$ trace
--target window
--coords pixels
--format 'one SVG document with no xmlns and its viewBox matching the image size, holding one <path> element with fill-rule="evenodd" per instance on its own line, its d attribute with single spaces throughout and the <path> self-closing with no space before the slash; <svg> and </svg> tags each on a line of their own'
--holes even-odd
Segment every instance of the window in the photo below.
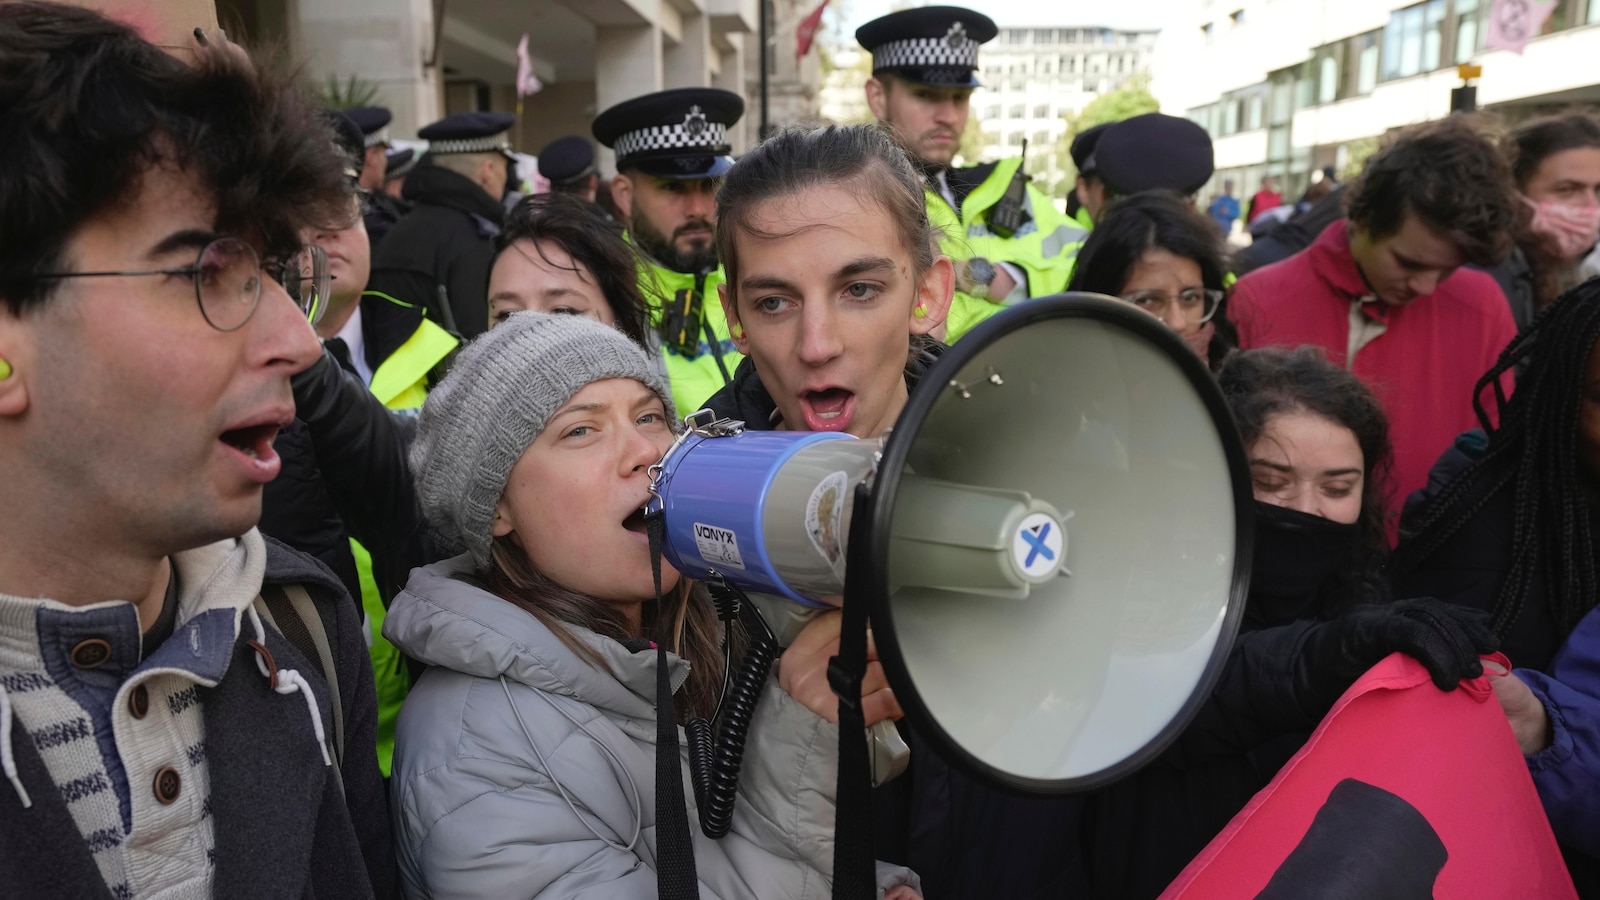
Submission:
<svg viewBox="0 0 1600 900">
<path fill-rule="evenodd" d="M 1468 62 L 1476 53 L 1484 48 L 1485 29 L 1482 27 L 1484 11 L 1489 4 L 1478 0 L 1456 0 L 1455 60 L 1458 64 Z M 1600 10 L 1600 2 L 1590 1 L 1590 21 L 1595 22 L 1595 13 Z"/>
<path fill-rule="evenodd" d="M 1294 71 L 1290 69 L 1273 73 L 1270 80 L 1269 125 L 1288 125 L 1293 114 L 1293 97 Z"/>
<path fill-rule="evenodd" d="M 1012 45 L 1024 45 L 1027 41 L 1028 31 L 1024 29 L 1013 29 L 1006 32 L 1006 43 Z"/>
<path fill-rule="evenodd" d="M 1077 29 L 1058 29 L 1056 32 L 1056 42 L 1062 44 L 1071 44 L 1078 42 Z"/>
<path fill-rule="evenodd" d="M 1036 119 L 1045 119 L 1050 118 L 1050 108 L 1049 104 L 1039 104 L 1034 107 L 1033 116 Z"/>
<path fill-rule="evenodd" d="M 1012 120 L 1023 120 L 1026 116 L 1026 107 L 1022 104 L 1015 104 L 1010 107 L 1006 118 Z"/>
<path fill-rule="evenodd" d="M 992 120 L 999 119 L 1001 115 L 1001 106 L 997 104 L 985 106 L 983 117 L 986 120 Z"/>
<path fill-rule="evenodd" d="M 1054 32 L 1052 29 L 1036 29 L 1034 32 L 1034 44 L 1041 46 L 1047 45 L 1053 42 Z"/>
<path fill-rule="evenodd" d="M 1242 130 L 1252 131 L 1262 128 L 1264 123 L 1265 92 L 1259 89 L 1253 89 L 1246 102 L 1246 109 L 1243 122 L 1241 126 Z"/>
<path fill-rule="evenodd" d="M 1427 0 L 1429 1 L 1393 12 L 1384 33 L 1381 71 L 1383 80 L 1402 78 L 1438 68 L 1441 62 L 1442 27 L 1446 10 L 1446 0 Z"/>
<path fill-rule="evenodd" d="M 1049 147 L 1051 143 L 1050 135 L 1048 131 L 1040 130 L 1033 133 L 1030 141 L 1036 148 L 1043 147 Z"/>
<path fill-rule="evenodd" d="M 1230 135 L 1235 133 L 1239 130 L 1238 113 L 1240 104 L 1235 100 L 1225 97 L 1222 103 L 1222 119 L 1220 129 L 1220 135 Z"/>
<path fill-rule="evenodd" d="M 1372 92 L 1377 82 L 1379 69 L 1380 31 L 1376 31 L 1352 38 L 1352 49 L 1357 61 L 1357 73 L 1355 91 L 1356 95 L 1364 96 Z"/>
<path fill-rule="evenodd" d="M 1024 136 L 1022 132 L 1012 132 L 1007 137 L 1007 146 L 1020 147 L 1022 144 Z"/>
</svg>

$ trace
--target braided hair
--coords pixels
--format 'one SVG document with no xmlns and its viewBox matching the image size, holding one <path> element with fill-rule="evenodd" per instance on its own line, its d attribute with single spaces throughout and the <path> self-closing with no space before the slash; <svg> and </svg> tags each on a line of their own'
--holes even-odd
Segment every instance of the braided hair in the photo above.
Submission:
<svg viewBox="0 0 1600 900">
<path fill-rule="evenodd" d="M 1562 641 L 1596 602 L 1596 563 L 1588 501 L 1580 487 L 1578 427 L 1582 410 L 1588 360 L 1600 336 L 1600 280 L 1592 280 L 1566 293 L 1505 349 L 1494 367 L 1477 382 L 1473 407 L 1490 438 L 1486 452 L 1424 507 L 1414 529 L 1407 530 L 1395 559 L 1395 577 L 1401 578 L 1417 569 L 1503 490 L 1511 491 L 1513 509 L 1511 562 L 1491 609 L 1491 627 L 1503 638 L 1522 612 L 1539 579 L 1544 581 L 1546 607 Z M 1512 398 L 1505 398 L 1500 377 L 1525 363 Z M 1493 428 L 1481 398 L 1491 386 L 1500 420 Z"/>
</svg>

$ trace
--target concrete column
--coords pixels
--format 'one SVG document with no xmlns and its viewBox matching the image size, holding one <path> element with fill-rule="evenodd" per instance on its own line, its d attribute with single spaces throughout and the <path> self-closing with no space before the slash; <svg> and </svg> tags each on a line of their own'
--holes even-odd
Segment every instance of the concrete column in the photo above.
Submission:
<svg viewBox="0 0 1600 900">
<path fill-rule="evenodd" d="M 394 112 L 393 132 L 396 137 L 413 138 L 417 128 L 441 117 L 440 67 L 424 68 L 423 62 L 434 49 L 431 0 L 344 0 L 338 3 L 300 2 L 291 5 L 297 23 L 294 32 L 300 37 L 295 56 L 306 61 L 309 76 L 320 81 L 331 75 L 343 80 L 355 75 L 380 87 L 376 103 L 389 107 Z"/>
<path fill-rule="evenodd" d="M 710 22 L 707 16 L 699 14 L 684 14 L 681 18 L 680 38 L 676 45 L 665 51 L 665 86 L 669 88 L 686 87 L 702 87 L 711 83 L 713 67 Z"/>
<path fill-rule="evenodd" d="M 661 90 L 664 86 L 664 57 L 662 35 L 658 27 L 651 25 L 632 26 L 603 26 L 596 29 L 595 78 L 595 100 L 597 113 L 628 99 Z M 606 172 L 614 172 L 614 156 L 608 148 L 601 147 L 600 168 Z"/>
<path fill-rule="evenodd" d="M 754 117 L 759 114 L 753 105 L 759 98 L 753 98 L 745 91 L 745 33 L 730 33 L 724 38 L 731 49 L 720 52 L 720 68 L 711 82 L 712 86 L 734 92 L 745 98 L 747 105 L 745 114 L 740 121 L 728 130 L 730 143 L 735 155 L 745 152 L 752 142 L 752 137 L 755 133 Z"/>
</svg>

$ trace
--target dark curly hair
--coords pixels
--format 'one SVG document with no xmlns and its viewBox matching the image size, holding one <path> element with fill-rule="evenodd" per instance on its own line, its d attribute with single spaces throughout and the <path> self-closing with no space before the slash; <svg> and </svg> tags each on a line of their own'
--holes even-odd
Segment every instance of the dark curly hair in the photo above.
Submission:
<svg viewBox="0 0 1600 900">
<path fill-rule="evenodd" d="M 1315 414 L 1350 430 L 1363 454 L 1363 491 L 1361 499 L 1360 537 L 1333 578 L 1323 584 L 1317 599 L 1318 616 L 1333 617 L 1353 605 L 1387 597 L 1383 568 L 1389 553 L 1385 527 L 1388 515 L 1386 498 L 1392 455 L 1387 418 L 1372 391 L 1347 370 L 1327 360 L 1318 348 L 1304 346 L 1294 349 L 1270 348 L 1235 351 L 1226 358 L 1216 375 L 1247 449 L 1259 439 L 1274 416 L 1302 412 Z"/>
<path fill-rule="evenodd" d="M 136 193 L 145 171 L 168 164 L 196 176 L 215 200 L 216 230 L 250 239 L 264 257 L 286 256 L 298 246 L 300 228 L 341 218 L 349 199 L 331 130 L 315 109 L 292 91 L 287 74 L 255 66 L 241 50 L 213 43 L 198 48 L 191 66 L 153 46 L 126 26 L 83 8 L 36 2 L 0 3 L 0 188 L 0 303 L 14 315 L 46 303 L 59 281 L 34 276 L 65 269 L 64 247 L 82 225 Z"/>
<path fill-rule="evenodd" d="M 519 202 L 507 216 L 504 227 L 495 240 L 495 252 L 489 268 L 491 272 L 501 255 L 517 241 L 541 242 L 548 241 L 560 246 L 574 261 L 586 268 L 600 289 L 615 319 L 615 327 L 640 345 L 648 347 L 649 311 L 639 286 L 641 257 L 611 224 L 597 205 L 570 194 L 548 193 L 528 197 Z M 548 264 L 555 266 L 540 250 L 540 256 Z"/>
<path fill-rule="evenodd" d="M 1399 230 L 1407 215 L 1414 215 L 1430 228 L 1450 238 L 1471 266 L 1493 267 L 1510 253 L 1521 214 L 1509 164 L 1493 141 L 1470 116 L 1454 116 L 1404 131 L 1370 159 L 1349 190 L 1348 213 L 1351 222 L 1367 230 L 1374 239 L 1388 238 Z"/>
<path fill-rule="evenodd" d="M 1504 638 L 1530 599 L 1542 595 L 1560 643 L 1595 604 L 1600 589 L 1590 502 L 1583 487 L 1586 475 L 1578 459 L 1578 431 L 1586 394 L 1588 361 L 1600 337 L 1600 280 L 1591 280 L 1564 294 L 1506 348 L 1495 366 L 1479 380 L 1473 399 L 1481 425 L 1490 436 L 1487 450 L 1425 506 L 1403 536 L 1395 566 L 1398 579 L 1413 573 L 1502 492 L 1510 492 L 1514 511 L 1511 523 L 1511 563 L 1499 587 L 1491 613 L 1491 626 Z M 1504 397 L 1501 376 L 1524 363 L 1511 398 Z M 1498 410 L 1499 427 L 1494 427 L 1480 398 L 1491 391 Z"/>
</svg>

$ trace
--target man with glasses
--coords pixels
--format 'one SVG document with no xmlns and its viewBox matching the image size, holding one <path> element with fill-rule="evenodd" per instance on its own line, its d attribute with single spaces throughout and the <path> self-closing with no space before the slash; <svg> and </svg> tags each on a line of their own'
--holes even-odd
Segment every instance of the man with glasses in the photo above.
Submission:
<svg viewBox="0 0 1600 900">
<path fill-rule="evenodd" d="M 374 896 L 394 891 L 389 824 L 373 747 L 374 697 L 359 621 L 342 585 L 321 567 L 256 532 L 263 486 L 281 468 L 272 440 L 295 413 L 290 379 L 320 352 L 311 326 L 328 291 L 323 255 L 300 244 L 300 228 L 338 215 L 346 198 L 325 129 L 311 110 L 233 47 L 197 40 L 192 68 L 94 12 L 43 3 L 0 4 L 0 242 L 0 707 L 0 858 L 0 897 Z M 323 636 L 321 649 L 290 636 L 291 623 Z"/>
</svg>

